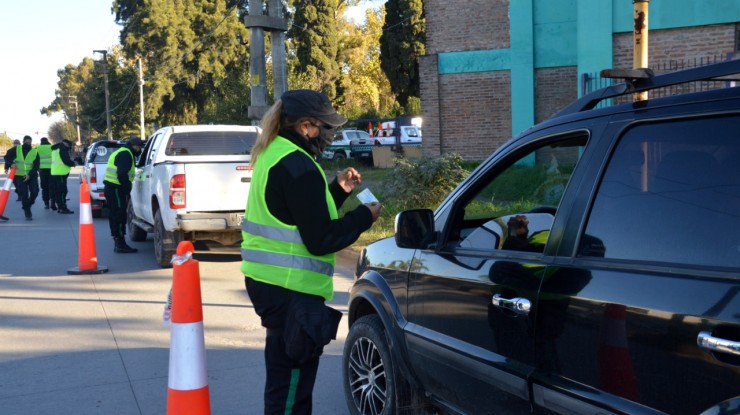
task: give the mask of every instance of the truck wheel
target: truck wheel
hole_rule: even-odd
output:
[[[335,152],[333,156],[333,160],[336,161],[345,160],[346,158],[346,154],[343,152]]]
[[[165,229],[161,216],[161,212],[157,210],[154,217],[154,234],[153,238],[154,246],[155,259],[161,268],[168,268],[172,267],[171,260],[176,251],[177,246],[182,239],[181,233],[170,232]]]
[[[140,242],[145,240],[147,236],[147,232],[139,227],[132,222],[135,217],[132,204],[130,200],[127,207],[127,232],[131,240],[136,242]]]

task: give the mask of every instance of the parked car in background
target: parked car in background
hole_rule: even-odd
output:
[[[148,233],[153,233],[155,261],[162,267],[171,267],[170,261],[180,241],[187,240],[197,243],[196,249],[218,250],[222,247],[237,248],[241,240],[241,224],[246,206],[252,174],[251,151],[259,132],[259,127],[230,125],[184,125],[163,127],[150,136],[138,160],[128,212],[128,235],[134,242],[146,239]]]
[[[582,97],[549,120],[531,128],[500,147],[467,178],[435,209],[406,210],[397,216],[395,236],[368,245],[360,255],[348,307],[349,330],[343,353],[343,383],[350,414],[434,413],[453,414],[727,414],[740,412],[740,138],[740,87],[733,87],[740,76],[740,60],[656,76],[645,70],[622,71],[626,81]],[[633,103],[631,94],[646,91],[651,98]]]
[[[113,152],[124,145],[123,141],[113,140],[100,140],[89,145],[85,153],[82,165],[82,175],[86,180],[89,186],[91,201],[91,209],[93,217],[98,217],[102,216],[103,209],[107,207],[104,191],[104,181],[108,159]]]
[[[325,148],[322,154],[323,158],[331,160],[343,160],[351,157],[350,144],[350,137],[355,135],[354,130],[352,132],[348,132],[348,130],[341,130],[336,132],[333,142]]]
[[[397,132],[401,134],[399,138],[394,135],[395,131],[394,129],[380,130],[374,140],[375,145],[422,145],[422,137],[421,128],[413,125],[408,125],[399,127]]]

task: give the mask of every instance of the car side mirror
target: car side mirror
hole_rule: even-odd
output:
[[[433,242],[436,235],[434,225],[434,215],[432,211],[428,209],[414,209],[400,212],[396,217],[395,226],[395,240],[398,247],[402,248],[421,249],[426,248]]]

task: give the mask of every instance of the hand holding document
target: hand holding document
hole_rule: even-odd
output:
[[[369,189],[370,188],[366,188],[356,195],[358,199],[359,199],[361,203],[365,204],[370,203],[379,203],[379,201]]]
[[[367,207],[370,211],[375,222],[380,216],[380,213],[382,206],[377,199],[367,187],[364,190],[357,194],[357,196],[361,203]]]

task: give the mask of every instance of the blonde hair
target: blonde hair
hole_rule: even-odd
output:
[[[282,102],[279,98],[267,111],[261,120],[260,125],[261,131],[254,145],[251,150],[251,164],[254,165],[260,155],[278,135],[280,129],[292,129],[297,130],[297,126],[302,122],[311,117],[293,117],[283,116],[282,112],[283,106]]]

